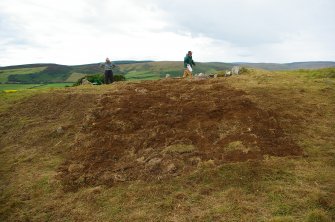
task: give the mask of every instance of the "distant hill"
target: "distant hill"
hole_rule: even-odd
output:
[[[30,64],[0,67],[0,83],[42,83],[65,82],[74,82],[86,75],[91,74],[95,74],[104,72],[98,63],[70,66],[57,64],[45,63],[41,63],[39,64]],[[163,77],[167,74],[174,76],[181,76],[183,68],[183,61],[139,61],[125,60],[123,61],[117,61],[113,62],[118,66],[114,69],[115,74],[120,74],[125,75],[126,79],[131,80],[142,79],[158,79]],[[335,67],[335,62],[301,62],[281,64],[273,63],[230,63],[214,62],[202,63],[198,62],[194,72],[211,73],[221,70],[231,69],[234,65],[238,65],[248,67],[259,68],[269,70],[284,70],[307,69],[314,69],[331,67]]]
[[[74,82],[86,75],[91,74],[103,73],[103,69],[99,65],[99,63],[70,66],[55,64],[31,64],[2,67],[0,69],[0,83],[41,83],[64,82]],[[158,79],[168,74],[172,76],[181,76],[183,71],[183,62],[171,61],[154,62],[150,61],[117,61],[113,63],[117,66],[114,71],[115,74],[120,74],[125,75],[126,78],[130,80],[142,79]],[[194,70],[197,72],[202,72],[206,73],[213,72],[220,70],[230,69],[234,64],[222,63],[198,63]]]
[[[315,69],[326,68],[335,67],[335,62],[321,61],[318,61],[314,62],[304,62],[284,63],[283,64],[277,63],[234,63],[240,65],[247,67],[257,68],[269,70],[287,70],[306,69]]]

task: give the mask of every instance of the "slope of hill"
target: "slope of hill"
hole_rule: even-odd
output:
[[[2,82],[29,83],[64,82],[73,82],[88,74],[95,74],[104,72],[97,62],[96,64],[81,65],[75,66],[67,66],[55,64],[38,64],[15,66],[0,68],[0,79]],[[181,76],[183,71],[183,62],[161,62],[139,61],[118,61],[114,62],[117,66],[115,70],[114,69],[115,74],[120,74],[125,75],[128,80],[133,80],[158,79],[168,74],[172,76]],[[196,72],[213,72],[218,70],[229,69],[233,66],[232,64],[222,63],[197,63]],[[30,68],[30,72],[25,71]]]
[[[41,83],[64,82],[74,82],[84,76],[90,74],[95,74],[103,72],[98,63],[84,65],[70,66],[54,64],[32,64],[16,66],[2,67],[0,69],[0,82],[17,83]],[[161,78],[168,74],[172,76],[181,76],[183,71],[183,63],[175,61],[163,61],[159,62],[145,61],[115,61],[116,66],[115,73],[125,75],[128,80],[134,80],[157,79]],[[221,70],[229,70],[235,65],[242,65],[248,67],[260,68],[270,70],[281,70],[304,69],[311,69],[331,67],[335,67],[335,62],[307,62],[283,64],[255,63],[223,63],[217,62],[201,63],[199,62],[195,68],[195,73],[212,73]]]
[[[335,67],[335,62],[319,61],[321,62],[302,62],[286,63],[282,64],[276,63],[236,63],[247,67],[258,68],[268,70],[287,70],[306,69],[317,69],[324,68]]]
[[[167,80],[128,82],[118,82],[112,85],[71,87],[67,89],[23,91],[12,94],[0,93],[0,221],[249,221],[253,222],[260,221],[335,221],[335,215],[335,96],[335,79],[302,71],[299,76],[289,72],[274,72],[253,70],[243,75],[207,80]]]
[[[66,79],[70,76],[72,71],[71,67],[62,65],[58,65],[54,64],[55,65],[49,65],[44,69],[38,72],[34,73],[24,74],[25,75],[19,74],[13,74],[8,76],[8,82],[23,83],[37,83],[58,82],[65,82]]]

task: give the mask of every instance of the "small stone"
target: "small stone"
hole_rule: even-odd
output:
[[[71,173],[78,172],[84,169],[84,165],[80,164],[71,164],[70,166],[69,164],[68,171]]]
[[[166,172],[171,173],[175,173],[177,169],[177,166],[176,168],[175,164],[172,163],[170,164],[166,167]]]
[[[56,131],[59,135],[60,134],[64,133],[64,131],[63,126],[62,128],[61,126],[57,128]]]
[[[103,190],[101,186],[96,186],[98,187],[94,187],[90,189],[90,193],[94,194],[98,194],[102,192],[102,190]]]
[[[151,171],[155,170],[160,168],[160,163],[161,165],[162,159],[160,158],[155,158],[151,159],[146,165],[145,168]]]
[[[148,92],[148,90],[144,88],[136,88],[135,91],[140,94],[147,94]]]
[[[305,151],[303,151],[303,155],[302,153],[303,157],[309,157],[309,154]]]
[[[201,158],[197,157],[193,157],[189,159],[190,163],[193,165],[197,165],[201,162]]]
[[[126,178],[122,175],[118,174],[114,174],[114,181],[117,182],[122,182],[126,181]]]
[[[141,157],[136,159],[137,162],[141,164],[145,163],[145,157],[143,156]]]
[[[161,158],[154,158],[150,160],[147,164],[147,166],[154,166],[159,164],[163,161],[162,160]]]

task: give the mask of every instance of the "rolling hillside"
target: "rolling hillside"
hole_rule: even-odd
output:
[[[99,63],[92,64],[73,66],[69,66],[54,64],[37,64],[16,66],[4,67],[0,68],[0,79],[2,83],[31,83],[74,82],[85,75],[92,74],[102,73],[103,69],[99,67]],[[139,61],[117,61],[114,62],[117,66],[113,73],[125,75],[128,80],[158,79],[168,74],[172,76],[182,76],[183,62],[161,62]],[[225,63],[197,63],[195,70],[197,72],[214,72],[218,70],[230,69],[233,65]]]
[[[82,77],[89,74],[95,74],[104,72],[99,66],[99,63],[71,66],[55,64],[33,64],[13,66],[3,67],[0,68],[0,83],[48,83],[71,82],[75,82]],[[183,63],[179,61],[163,61],[159,62],[147,61],[117,61],[113,62],[118,66],[114,69],[115,74],[120,74],[125,75],[126,79],[131,80],[141,80],[158,79],[163,77],[167,74],[174,76],[182,76]],[[197,73],[212,73],[221,70],[226,70],[236,65],[259,68],[270,70],[282,70],[305,69],[310,69],[331,67],[335,67],[335,62],[306,62],[282,64],[260,63],[223,63],[219,62],[201,63],[199,62],[193,70]]]
[[[335,62],[319,61],[321,62],[303,62],[285,63],[281,64],[277,63],[237,63],[247,67],[258,68],[268,70],[273,70],[271,71],[278,70],[287,70],[306,69],[315,69],[326,68],[335,67]]]

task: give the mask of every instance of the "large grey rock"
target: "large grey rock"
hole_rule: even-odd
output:
[[[85,77],[84,80],[83,78],[81,84],[84,85],[92,85],[91,81],[90,83]]]
[[[237,66],[234,66],[231,71],[232,73],[232,75],[236,75],[240,74],[241,67]]]

